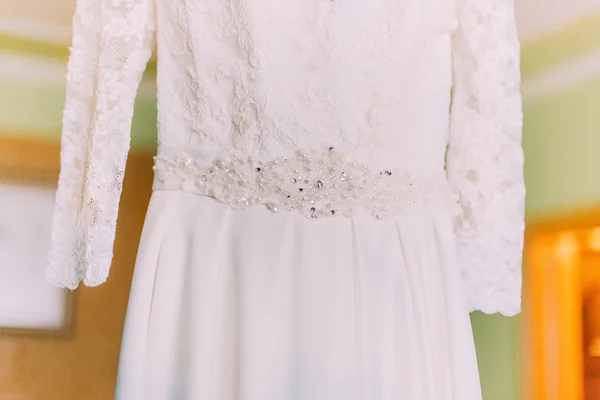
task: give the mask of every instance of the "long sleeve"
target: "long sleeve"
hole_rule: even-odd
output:
[[[129,148],[131,123],[136,93],[152,50],[154,25],[154,4],[152,0],[78,0],[73,21],[73,39],[68,66],[66,100],[64,109],[61,145],[61,169],[56,196],[49,260],[45,278],[54,285],[75,289],[82,280],[88,286],[97,286],[107,280],[112,258],[118,209],[126,161]]]
[[[447,176],[459,195],[460,210],[455,220],[459,259],[466,298],[471,311],[480,310],[486,313],[499,313],[510,316],[521,312],[521,273],[523,248],[525,188],[523,175],[522,124],[522,105],[520,91],[520,51],[515,22],[513,0],[458,0],[458,26],[453,43],[453,59],[454,77],[449,146],[447,156]]]

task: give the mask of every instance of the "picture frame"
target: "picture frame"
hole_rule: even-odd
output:
[[[0,197],[0,207],[4,207],[4,218],[0,220],[0,279],[6,287],[0,291],[0,336],[29,336],[70,337],[74,332],[76,295],[73,291],[53,287],[43,279],[47,254],[49,246],[53,202],[60,169],[60,144],[56,142],[21,138],[29,135],[0,134],[0,191],[4,191],[4,201],[9,203],[3,205]],[[35,234],[35,239],[30,240],[26,239]],[[19,234],[14,234],[17,225]],[[39,247],[35,248],[35,243],[40,243]]]

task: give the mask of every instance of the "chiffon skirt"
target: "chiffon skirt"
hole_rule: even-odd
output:
[[[452,223],[448,215],[425,214],[400,216],[380,221],[369,217],[308,220],[293,213],[274,213],[261,206],[238,212],[205,196],[175,191],[154,191],[148,211],[133,280],[121,352],[116,398],[123,400],[482,400],[472,333],[457,268]]]

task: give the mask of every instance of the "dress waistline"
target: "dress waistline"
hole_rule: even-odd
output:
[[[262,205],[274,212],[295,212],[312,219],[339,216],[351,217],[361,215],[368,215],[379,219],[404,214],[408,214],[451,211],[456,205],[455,196],[444,176],[425,176],[400,169],[374,169],[368,165],[354,162],[344,154],[331,147],[306,150],[299,150],[289,157],[280,157],[262,162],[251,157],[241,158],[215,159],[211,164],[183,153],[173,156],[159,155],[155,157],[155,171],[154,190],[179,190],[212,197],[234,209],[241,209]]]

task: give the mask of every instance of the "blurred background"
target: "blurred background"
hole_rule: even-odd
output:
[[[120,343],[131,276],[140,233],[150,193],[152,155],[156,144],[154,66],[150,64],[138,97],[132,135],[132,151],[128,166],[121,208],[114,265],[108,283],[98,288],[80,288],[75,294],[49,287],[31,278],[43,272],[55,182],[58,174],[59,145],[66,67],[74,0],[0,0],[0,400],[107,400],[113,397]],[[472,314],[485,400],[600,400],[600,0],[516,0],[521,41],[525,127],[526,177],[528,189],[526,261],[524,271],[524,312],[517,318]]]

